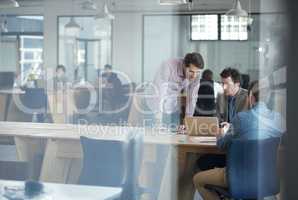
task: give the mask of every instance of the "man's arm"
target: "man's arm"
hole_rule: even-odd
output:
[[[188,84],[185,88],[186,94],[187,95],[186,102],[186,113],[184,113],[188,116],[194,116],[196,109],[196,105],[198,96],[198,92],[200,85],[200,80],[198,76],[195,80],[190,82],[188,80]]]
[[[222,150],[226,150],[230,144],[232,139],[238,136],[241,130],[241,119],[239,115],[235,115],[237,116],[232,120],[232,122],[229,126],[227,131],[222,130],[222,131],[217,137],[217,146]]]

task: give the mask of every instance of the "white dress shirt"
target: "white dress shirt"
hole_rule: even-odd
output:
[[[180,106],[178,102],[178,96],[181,95],[182,90],[184,89],[187,96],[186,99],[186,116],[192,116],[194,112],[196,103],[199,86],[199,76],[195,81],[190,81],[187,79],[185,77],[183,65],[183,59],[176,58],[174,59],[170,59],[162,63],[161,67],[159,69],[156,74],[155,78],[153,82],[153,86],[155,87],[155,98],[152,98],[148,103],[148,105],[154,112],[171,114],[179,110]]]

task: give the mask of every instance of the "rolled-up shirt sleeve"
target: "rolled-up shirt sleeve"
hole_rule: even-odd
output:
[[[186,116],[193,116],[193,115],[195,111],[196,104],[198,96],[198,92],[200,84],[200,79],[199,77],[193,81],[189,82],[187,86],[185,88],[187,96],[186,103]]]

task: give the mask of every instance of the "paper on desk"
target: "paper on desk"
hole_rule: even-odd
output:
[[[191,139],[193,142],[204,143],[216,143],[216,137],[211,137],[213,136],[207,137],[201,137],[197,136],[199,137],[191,137]]]

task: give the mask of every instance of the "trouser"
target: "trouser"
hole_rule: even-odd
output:
[[[206,154],[201,156],[200,156],[198,160],[197,161],[197,165],[201,172],[202,171],[203,171],[216,168],[224,168],[226,165],[226,156],[224,155]]]
[[[195,187],[201,195],[202,196],[204,200],[219,200],[219,196],[215,193],[206,189],[205,190],[205,185],[209,184],[223,187],[227,187],[226,174],[226,168],[214,168],[214,169],[203,171],[198,173],[194,176],[193,180]]]

